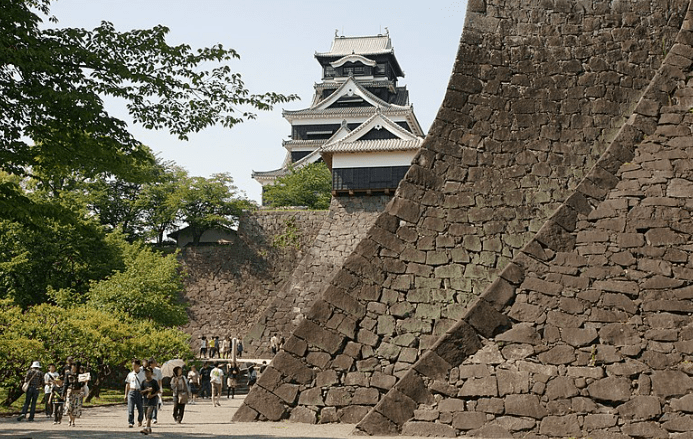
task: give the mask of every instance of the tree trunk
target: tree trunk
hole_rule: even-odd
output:
[[[2,403],[3,406],[8,407],[22,396],[23,394],[21,387],[10,387],[7,394],[6,398]]]

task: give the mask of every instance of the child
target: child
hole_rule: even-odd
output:
[[[146,417],[146,427],[142,430],[140,432],[146,435],[150,434],[152,431],[151,426],[154,409],[158,401],[158,395],[160,388],[157,381],[153,376],[153,371],[151,367],[147,367],[145,370],[145,381],[141,383],[141,391]]]
[[[57,377],[53,382],[51,389],[49,400],[52,406],[52,412],[54,419],[53,424],[61,424],[64,408],[63,385],[63,381],[61,377]]]

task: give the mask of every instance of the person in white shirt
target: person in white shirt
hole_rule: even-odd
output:
[[[214,406],[220,406],[220,398],[222,390],[222,385],[224,374],[223,370],[219,367],[219,363],[216,363],[210,374],[210,381],[212,385],[212,401]]]
[[[270,342],[271,351],[273,355],[277,355],[276,354],[278,350],[278,345],[279,341],[276,335],[276,334],[271,337]]]
[[[145,375],[142,369],[140,360],[137,359],[132,362],[132,371],[126,376],[125,397],[128,404],[128,423],[130,428],[134,427],[134,409],[137,408],[138,414],[138,426],[141,426],[144,417],[142,397],[140,392],[141,388],[141,384],[145,379]]]
[[[50,418],[52,414],[52,408],[50,402],[50,396],[54,382],[58,377],[59,375],[54,364],[49,364],[49,370],[44,376],[44,394],[45,412],[46,416]]]

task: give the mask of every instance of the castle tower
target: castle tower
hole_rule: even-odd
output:
[[[287,174],[290,168],[298,169],[308,164],[323,160],[332,171],[333,195],[382,193],[389,194],[393,192],[408,169],[423,140],[424,134],[409,101],[408,91],[405,86],[398,86],[398,79],[405,76],[396,58],[389,34],[382,35],[355,37],[335,36],[330,51],[314,54],[322,69],[322,82],[316,84],[312,104],[308,108],[283,112],[283,116],[292,126],[291,139],[282,143],[288,152],[280,169],[253,173],[252,177],[264,186],[274,183],[277,178]]]

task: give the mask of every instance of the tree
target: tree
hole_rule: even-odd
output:
[[[167,163],[162,166],[162,173],[156,181],[144,186],[135,205],[141,213],[141,223],[147,237],[156,239],[156,243],[160,246],[163,242],[165,233],[174,228],[179,216],[180,205],[178,201],[180,192],[187,183],[189,179],[187,171],[172,163]]]
[[[177,254],[164,255],[154,251],[141,243],[130,244],[121,242],[124,249],[125,269],[116,272],[105,279],[92,282],[88,295],[88,305],[99,310],[127,315],[134,319],[151,321],[158,325],[167,326],[181,326],[188,322],[186,310],[180,298],[184,289]]]
[[[50,0],[3,1],[0,7],[0,136],[0,170],[20,176],[26,176],[43,170],[47,175],[57,168],[66,173],[74,171],[86,177],[107,174],[127,179],[134,163],[146,159],[146,152],[128,130],[125,122],[110,115],[104,108],[102,96],[110,96],[126,100],[128,110],[134,121],[150,129],[165,129],[182,139],[187,139],[188,134],[216,124],[229,127],[256,117],[256,110],[270,110],[274,104],[290,101],[298,97],[272,93],[250,93],[239,74],[232,71],[228,63],[239,58],[238,52],[220,45],[194,50],[188,45],[169,46],[166,42],[167,28],[159,25],[151,29],[119,32],[108,21],[93,30],[73,28],[39,29],[42,18],[49,14]],[[0,215],[16,220],[36,218],[37,214],[27,198],[20,196],[12,185],[4,181],[0,187]]]
[[[143,358],[154,356],[161,358],[192,358],[188,336],[177,329],[161,328],[151,322],[135,320],[120,313],[100,311],[85,305],[76,306],[69,309],[47,304],[36,305],[25,310],[7,300],[0,300],[0,387],[8,390],[7,397],[2,404],[7,406],[21,396],[21,383],[25,373],[32,361],[39,360],[43,364],[53,363],[62,364],[67,356],[73,356],[92,372],[94,381],[90,383],[91,393],[95,393],[112,368],[124,367],[134,358]]]
[[[328,209],[331,201],[332,178],[331,173],[324,162],[315,162],[299,169],[292,168],[289,174],[278,178],[274,184],[264,187],[263,196],[265,203],[273,207],[288,206],[304,206],[313,209]]]
[[[198,245],[204,231],[214,228],[228,228],[237,225],[238,219],[243,212],[255,208],[254,204],[245,198],[241,198],[231,176],[227,173],[213,174],[211,178],[197,177],[190,177],[179,191],[177,202],[179,207],[180,219],[188,225],[193,237],[193,245]]]

